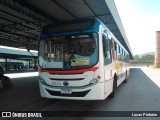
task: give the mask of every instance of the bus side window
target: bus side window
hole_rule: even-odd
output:
[[[104,60],[104,64],[107,65],[111,63],[112,62],[111,51],[111,40],[105,35],[103,35],[103,48]]]
[[[117,55],[117,60],[120,61],[121,61],[121,55],[120,50],[121,52],[120,48],[121,49],[119,45],[116,43],[116,47]]]
[[[116,52],[115,47],[115,43],[114,39],[110,40],[112,41],[111,45],[112,43],[111,47],[112,46],[111,50],[112,54],[112,57],[115,62],[116,58]]]

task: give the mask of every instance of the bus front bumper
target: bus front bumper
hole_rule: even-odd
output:
[[[40,82],[39,81],[40,91],[41,97],[49,98],[64,99],[81,100],[103,100],[105,99],[104,94],[105,94],[104,91],[104,83],[98,83],[90,86],[82,87],[55,87],[46,85]]]

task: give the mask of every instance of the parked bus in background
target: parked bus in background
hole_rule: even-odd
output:
[[[109,96],[114,98],[115,91],[118,86],[123,82],[127,82],[127,78],[129,74],[129,69],[128,65],[129,59],[129,55],[127,51],[111,32],[99,19],[95,18],[91,18],[89,19],[85,19],[67,22],[65,23],[59,23],[52,25],[44,27],[39,40],[39,53],[38,57],[39,63],[39,78],[40,92],[42,97],[49,98],[67,99],[84,100],[104,100]]]
[[[25,67],[23,62],[6,62],[8,63],[4,62],[0,62],[0,65],[4,71],[14,71],[12,70],[16,71],[14,70],[18,71],[16,70],[21,71],[25,69]]]

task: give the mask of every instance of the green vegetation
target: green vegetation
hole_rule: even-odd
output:
[[[153,65],[154,63],[154,55],[147,54],[143,55],[142,57],[140,57],[137,55],[134,56],[134,60],[130,60],[130,63],[134,65]]]
[[[153,70],[154,69],[160,70],[160,67],[158,67],[152,66]]]

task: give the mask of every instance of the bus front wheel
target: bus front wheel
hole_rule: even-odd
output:
[[[109,98],[113,98],[114,97],[117,86],[117,76],[115,74],[113,84],[113,90],[111,94],[110,93]]]

